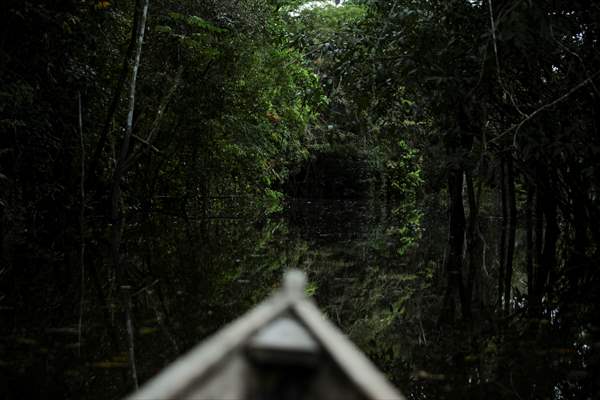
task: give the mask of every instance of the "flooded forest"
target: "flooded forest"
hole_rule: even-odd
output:
[[[286,269],[298,268],[309,276],[305,292],[409,399],[599,399],[600,387],[600,3],[578,0],[204,0],[1,0],[0,13],[0,399],[120,399],[204,339],[251,309],[277,288]]]

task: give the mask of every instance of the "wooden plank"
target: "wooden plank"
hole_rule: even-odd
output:
[[[199,396],[242,398],[247,394],[247,390],[257,377],[245,356],[246,347],[252,348],[252,336],[262,329],[271,334],[268,324],[285,313],[292,313],[307,329],[345,377],[342,381],[333,374],[328,375],[326,365],[322,366],[320,375],[324,380],[320,380],[318,386],[322,392],[341,393],[340,388],[349,390],[345,397],[358,399],[362,397],[372,400],[404,400],[403,396],[387,380],[358,348],[330,322],[321,313],[313,302],[304,295],[306,276],[301,271],[293,270],[285,274],[283,290],[277,292],[245,315],[230,324],[177,360],[156,377],[147,382],[140,390],[129,396],[127,400],[141,400],[197,398]],[[267,345],[278,345],[282,348],[297,346],[302,343],[279,343],[278,340],[288,340],[287,336],[298,337],[289,334],[289,326],[276,324],[270,328],[287,328],[275,330],[278,341],[270,338]],[[260,339],[265,339],[260,334],[253,338],[264,346]],[[352,393],[352,386],[358,391]],[[350,385],[344,383],[347,378]]]
[[[248,338],[254,333],[289,308],[298,296],[289,291],[285,290],[275,294],[242,317],[236,320],[197,346],[188,353],[178,359],[157,376],[142,386],[140,390],[127,397],[128,400],[144,400],[171,399],[184,397],[220,366],[222,362],[243,346]]]
[[[375,400],[405,400],[401,393],[389,383],[387,379],[359,349],[329,321],[323,315],[311,300],[304,298],[294,302],[293,309],[301,319],[346,375],[350,381],[370,399]]]
[[[275,352],[280,351],[317,354],[320,350],[319,345],[305,327],[300,324],[297,319],[286,316],[283,316],[276,319],[266,326],[262,328],[248,341],[248,349],[256,349]]]

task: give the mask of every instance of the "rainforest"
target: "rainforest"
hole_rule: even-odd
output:
[[[600,390],[600,4],[581,0],[111,0],[2,0],[0,18],[0,398],[121,399],[182,354],[270,295],[288,268],[298,268],[308,275],[306,293],[409,399],[598,399]]]

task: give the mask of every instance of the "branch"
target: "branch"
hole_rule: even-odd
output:
[[[160,150],[153,145],[145,139],[142,138],[134,134],[132,134],[132,137],[142,143],[146,145],[152,150],[157,153],[160,153]]]
[[[513,146],[516,147],[516,141],[519,131],[524,124],[529,121],[538,114],[543,111],[565,100],[573,94],[578,90],[583,87],[589,83],[591,83],[594,78],[600,74],[600,70],[588,78],[578,84],[571,89],[566,93],[554,100],[548,103],[541,106],[530,114],[525,114],[525,118],[524,118],[518,123],[513,125],[501,133],[499,136],[491,141],[496,141],[516,129],[513,139]]]
[[[135,390],[138,390],[139,387],[135,357],[134,328],[132,318],[132,311],[131,286],[123,285],[121,287],[123,294],[125,306],[125,314],[126,322],[128,347],[129,363],[131,371],[132,378]]]
[[[127,78],[130,69],[130,65],[136,46],[138,28],[133,28],[132,32],[126,53],[122,63],[119,79],[115,87],[109,108],[102,126],[100,136],[90,163],[88,169],[88,180],[94,180],[98,164],[112,127],[112,121],[116,113]],[[140,14],[136,8],[133,18],[133,26],[136,27],[140,24]]]
[[[592,81],[592,79],[600,73],[598,70],[595,74],[578,84],[566,93],[553,101],[542,106],[530,114],[525,117],[519,124],[513,126],[503,133],[503,135],[511,130],[516,128],[513,138],[513,146],[516,147],[516,142],[519,131],[523,125],[534,117],[541,112],[565,100],[581,88],[585,86]]]
[[[164,112],[170,101],[177,89],[181,81],[183,70],[183,66],[180,66],[177,71],[175,77],[174,82],[172,86],[164,98],[160,105],[150,131],[146,139],[146,141],[150,142],[159,130],[160,125]]]
[[[122,217],[123,201],[121,187],[121,180],[125,172],[125,163],[129,149],[129,145],[132,134],[137,77],[140,61],[149,4],[149,0],[137,0],[135,10],[139,15],[139,26],[134,26],[136,40],[134,57],[131,64],[128,98],[128,112],[125,133],[121,146],[120,153],[115,166],[112,183],[111,204],[111,251],[115,283],[120,283],[123,274],[121,270],[120,259],[120,248],[123,231],[124,222]],[[129,291],[125,289],[126,299],[125,308],[129,347],[129,358],[132,382],[136,391],[138,387],[137,369],[135,364],[133,336],[133,327],[131,319],[131,299]],[[123,285],[123,289],[128,288]]]
[[[139,68],[142,48],[144,37],[148,8],[149,0],[139,0],[144,2],[141,5],[141,11],[140,24],[138,28],[135,52],[131,72],[130,83],[128,97],[128,110],[126,126],[124,137],[121,147],[119,158],[117,161],[115,176],[119,178],[121,177],[124,171],[119,171],[124,165],[126,160],[133,128],[133,118],[135,106],[137,77]]]
[[[500,67],[498,53],[496,33],[496,25],[494,20],[492,0],[488,0],[488,4],[490,16],[491,31],[493,42],[493,48],[495,56],[496,70],[499,83],[501,84],[500,71]]]
[[[162,100],[157,111],[156,115],[149,132],[145,139],[135,136],[133,137],[146,144],[155,151],[160,152],[157,148],[152,145],[152,141],[158,132],[166,109],[171,99],[177,90],[181,82],[181,78],[183,73],[183,66],[180,66],[177,71],[175,76],[174,83]],[[123,167],[126,171],[143,153],[143,151],[134,151],[125,161]]]

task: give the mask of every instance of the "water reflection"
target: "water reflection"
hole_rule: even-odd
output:
[[[530,331],[517,328],[524,320],[514,319],[501,335],[491,319],[485,319],[479,328],[479,336],[462,329],[442,330],[436,325],[441,302],[435,280],[443,253],[443,237],[435,241],[434,227],[443,233],[443,221],[429,222],[431,227],[421,232],[390,203],[367,200],[324,200],[305,199],[291,201],[282,215],[253,219],[153,219],[139,223],[138,230],[127,233],[142,238],[127,250],[132,257],[130,273],[137,283],[132,296],[137,368],[140,381],[147,380],[179,355],[262,300],[279,284],[282,271],[290,266],[305,270],[309,277],[308,294],[313,295],[321,308],[411,399],[474,398],[575,398],[594,387],[594,369],[599,367],[594,336],[582,333],[598,327],[572,327],[576,340],[560,337],[551,323],[532,322]],[[6,398],[58,396],[64,398],[116,399],[131,391],[123,314],[119,295],[115,294],[106,305],[91,293],[85,306],[83,344],[76,343],[76,328],[55,314],[53,326],[25,328],[9,337],[0,338],[2,368]]]

